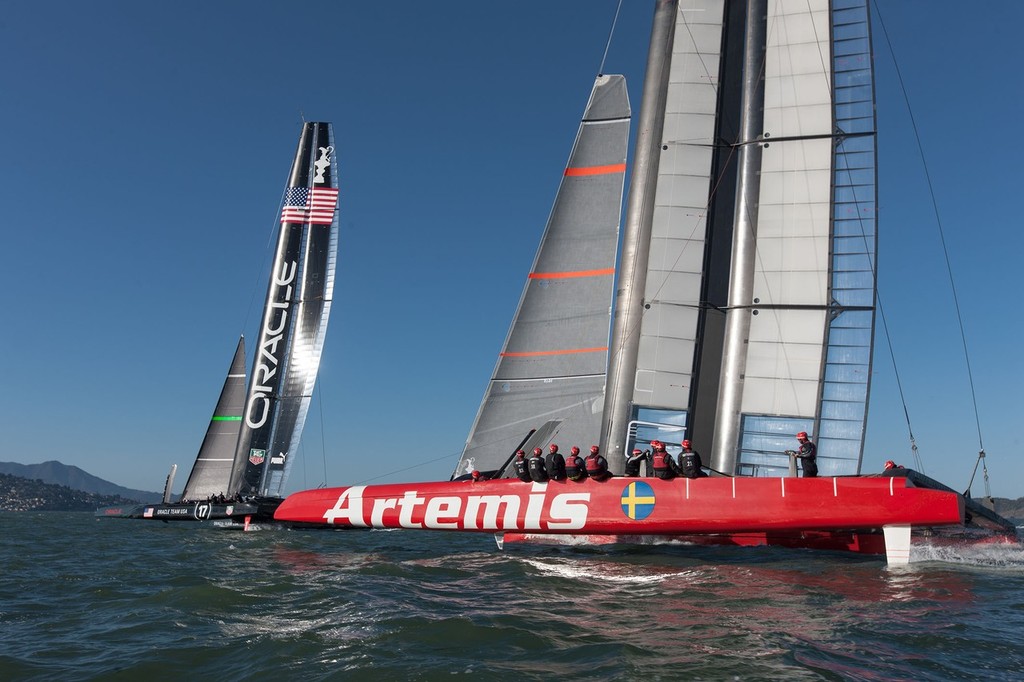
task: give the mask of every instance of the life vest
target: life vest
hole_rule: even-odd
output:
[[[548,479],[548,475],[543,458],[540,456],[533,456],[529,458],[528,465],[529,478],[538,483],[545,483]]]
[[[652,458],[654,473],[657,478],[668,479],[673,477],[675,472],[671,464],[671,455],[662,449],[654,452]]]
[[[568,479],[575,481],[587,478],[587,473],[584,462],[578,455],[570,454],[565,463],[565,474]]]
[[[591,454],[586,459],[585,465],[588,476],[599,480],[607,476],[607,462],[605,458],[599,454]]]

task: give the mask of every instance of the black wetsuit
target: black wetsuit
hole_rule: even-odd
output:
[[[556,451],[549,453],[546,457],[546,469],[549,477],[553,480],[564,480],[566,476],[564,457]]]
[[[817,477],[818,473],[818,468],[816,464],[816,445],[812,442],[808,440],[800,445],[797,451],[797,457],[802,460],[803,477]]]
[[[514,463],[515,472],[517,477],[522,481],[528,482],[532,480],[528,468],[525,458],[517,457]]]
[[[630,477],[638,477],[640,474],[641,463],[645,461],[646,457],[644,453],[640,453],[636,454],[631,454],[626,460],[624,471],[625,476]]]
[[[690,478],[706,477],[706,474],[702,470],[702,461],[700,456],[696,451],[684,451],[680,453],[678,466],[683,476]]]
[[[529,478],[538,483],[545,483],[548,479],[548,474],[543,457],[539,455],[534,455],[529,458],[528,465]]]

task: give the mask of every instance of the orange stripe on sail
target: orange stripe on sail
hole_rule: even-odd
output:
[[[566,168],[564,176],[583,176],[608,174],[624,172],[626,168],[626,163],[618,164],[588,167]]]
[[[545,351],[523,352],[504,352],[500,354],[503,357],[530,357],[543,356],[560,355],[581,353],[600,352],[608,351],[607,347],[597,347],[593,348],[586,348]]]
[[[529,279],[558,279],[597,276],[611,275],[615,272],[614,268],[579,271],[574,271],[547,273],[530,273],[528,276]]]

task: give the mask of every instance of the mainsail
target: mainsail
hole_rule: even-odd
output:
[[[329,123],[305,122],[284,197],[278,239],[249,387],[243,414],[244,418],[230,488],[233,493],[281,496],[297,448],[312,395],[324,343],[333,290],[338,233],[336,213],[338,197],[338,171],[334,155],[333,129]]]
[[[669,429],[685,430],[697,449],[712,453],[711,467],[727,474],[784,475],[795,432],[808,431],[817,436],[819,465],[824,476],[859,472],[869,383],[874,316],[875,164],[873,81],[867,8],[865,0],[813,0],[797,5],[784,1],[662,0],[657,6],[641,120],[654,119],[638,133],[637,164],[646,152],[655,171],[633,173],[623,249],[636,240],[649,259],[628,278],[624,268],[615,314],[640,322],[615,325],[604,438],[612,465],[621,467],[622,452]]]
[[[246,391],[245,356],[244,338],[240,337],[231,364],[207,431],[193,467],[182,494],[181,500],[204,500],[216,495],[230,494],[231,473],[240,430]]]
[[[541,243],[526,282],[520,303],[454,475],[500,468],[528,432],[549,421],[564,420],[555,435],[563,442],[577,444],[593,440],[599,432],[607,356],[608,330],[627,149],[630,111],[624,77],[604,74],[595,80]]]

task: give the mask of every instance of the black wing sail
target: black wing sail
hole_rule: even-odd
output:
[[[338,181],[331,124],[321,122],[304,124],[283,204],[278,241],[256,350],[232,479],[232,491],[244,494],[280,495],[297,448],[316,379],[330,311],[336,261]]]

